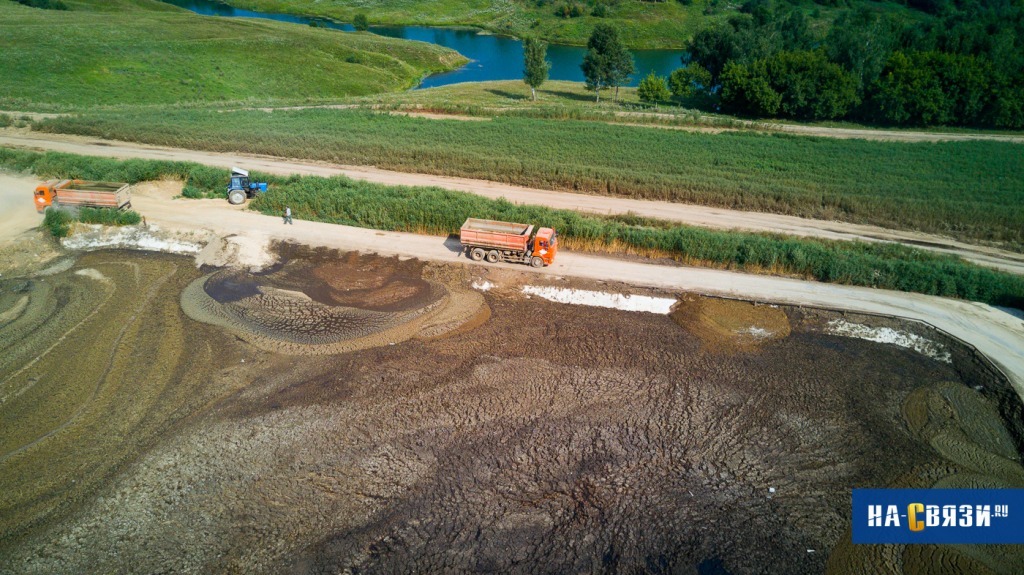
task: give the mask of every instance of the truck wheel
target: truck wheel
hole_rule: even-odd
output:
[[[246,194],[241,190],[232,190],[228,196],[229,203],[233,205],[240,205],[244,203],[246,199]]]
[[[485,252],[482,248],[476,247],[471,250],[470,254],[470,258],[474,261],[480,261],[485,257]]]
[[[540,268],[544,266],[544,262],[542,258],[538,256],[534,256],[530,261],[530,265],[535,268]]]
[[[492,250],[486,254],[486,261],[489,263],[493,263],[498,262],[500,258],[500,253],[496,250]]]

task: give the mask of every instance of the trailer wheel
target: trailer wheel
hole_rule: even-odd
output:
[[[500,258],[500,253],[496,250],[492,250],[486,254],[486,261],[489,263],[494,263],[498,262]]]
[[[544,266],[544,262],[542,258],[538,256],[534,256],[530,261],[530,265],[535,268],[540,268]]]
[[[233,205],[239,205],[244,203],[246,199],[246,194],[241,190],[233,190],[229,192],[228,199],[229,203]]]
[[[470,258],[474,261],[480,261],[485,257],[485,252],[482,248],[476,247],[471,250],[470,254]]]

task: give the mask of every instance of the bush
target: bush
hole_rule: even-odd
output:
[[[663,77],[656,75],[653,71],[640,82],[637,91],[638,96],[641,101],[651,103],[656,103],[666,101],[672,96],[666,81]]]
[[[592,8],[591,15],[595,17],[602,18],[606,17],[608,14],[608,10],[607,6],[603,3],[599,2]]]
[[[66,237],[69,233],[71,224],[75,219],[68,210],[55,208],[51,208],[46,209],[42,225],[44,229],[48,230],[53,237],[58,238]]]
[[[669,82],[671,87],[672,94],[678,98],[689,98],[698,95],[705,95],[710,94],[713,84],[712,75],[707,69],[696,63],[691,63],[684,68],[677,69],[671,73]]]
[[[182,197],[193,199],[200,199],[206,197],[203,191],[196,187],[190,184],[186,184],[183,188],[181,193]]]
[[[95,208],[83,207],[78,210],[78,221],[85,223],[117,226],[132,225],[136,225],[140,223],[142,217],[137,212],[130,210],[125,211],[106,208]]]
[[[354,15],[353,21],[353,25],[356,31],[364,31],[368,30],[369,25],[367,15],[362,13]]]
[[[60,0],[14,0],[23,5],[35,8],[55,10],[68,10],[68,6]]]
[[[579,17],[583,15],[583,9],[581,5],[575,2],[558,5],[555,10],[555,15],[566,19]]]
[[[4,114],[0,114],[0,128],[4,127],[8,127],[12,125],[13,121],[10,116]]]

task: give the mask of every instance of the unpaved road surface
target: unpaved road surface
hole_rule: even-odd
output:
[[[746,299],[884,314],[925,321],[972,345],[1003,368],[1020,395],[1024,396],[1024,321],[985,304],[915,294],[688,267],[665,266],[561,251],[555,265],[536,273],[572,276],[675,290],[681,290]],[[229,205],[226,201],[172,199],[170,190],[161,192],[134,194],[133,205],[152,223],[181,230],[206,229],[222,234],[236,234],[260,243],[276,240],[387,255],[413,256],[424,260],[469,262],[461,253],[458,240],[394,232],[388,232],[298,220],[293,226],[284,226],[279,218],[262,215]],[[23,177],[8,177],[8,185],[0,186],[0,201],[15,205],[19,196],[31,204],[30,191],[18,187],[30,185],[33,180]],[[42,218],[29,208],[36,219],[26,212],[19,220],[24,227],[38,225]],[[513,269],[522,267],[511,264],[494,264]]]
[[[883,314],[924,321],[976,347],[1005,371],[1018,393],[1024,398],[1024,321],[984,304],[923,295],[688,267],[665,266],[561,251],[555,265],[536,272],[547,275],[568,276],[761,301]],[[133,205],[153,223],[185,230],[201,228],[224,234],[237,234],[265,241],[276,240],[293,241],[308,245],[390,255],[411,256],[430,261],[470,261],[463,256],[457,239],[372,230],[297,220],[294,225],[285,226],[280,218],[261,215],[219,200],[176,200],[163,193],[133,196]],[[522,269],[514,264],[493,264],[502,267]]]
[[[504,198],[516,204],[532,204],[599,214],[632,214],[711,228],[768,232],[836,240],[886,241],[903,243],[929,250],[959,256],[978,264],[1024,275],[1024,255],[990,247],[973,245],[936,235],[832,221],[814,220],[776,214],[740,211],[704,206],[560,192],[515,186],[483,180],[389,171],[371,167],[338,165],[251,155],[196,151],[68,135],[18,132],[0,129],[0,146],[17,147],[116,158],[140,158],[194,162],[226,168],[235,165],[279,175],[297,174],[323,176],[341,175],[387,185],[431,186],[471,193],[490,198]]]

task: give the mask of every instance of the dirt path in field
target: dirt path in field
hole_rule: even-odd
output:
[[[363,166],[348,166],[252,155],[197,151],[107,140],[79,136],[0,130],[0,146],[4,146],[118,158],[143,158],[165,160],[190,161],[227,168],[233,165],[280,175],[298,174],[324,176],[340,175],[388,185],[433,186],[475,194],[490,198],[504,198],[516,204],[532,204],[599,214],[632,214],[710,228],[769,232],[824,239],[898,242],[937,252],[960,256],[977,264],[1024,275],[1024,255],[991,247],[974,245],[936,235],[833,221],[815,220],[769,213],[748,212],[696,205],[570,193],[530,188],[474,179],[398,172]]]
[[[554,265],[537,272],[548,276],[569,276],[674,290],[681,290],[750,300],[884,314],[925,321],[975,346],[1004,370],[1019,394],[1024,396],[1024,321],[1007,313],[983,304],[922,295],[687,267],[676,267],[563,252]],[[219,200],[174,200],[166,190],[136,194],[132,204],[152,222],[168,228],[188,230],[203,228],[226,234],[249,236],[264,242],[272,240],[294,241],[302,244],[386,255],[411,256],[429,261],[470,262],[463,256],[457,239],[373,230],[297,220],[293,226],[284,226],[280,218],[258,214]],[[511,264],[475,264],[521,270],[522,266]]]

